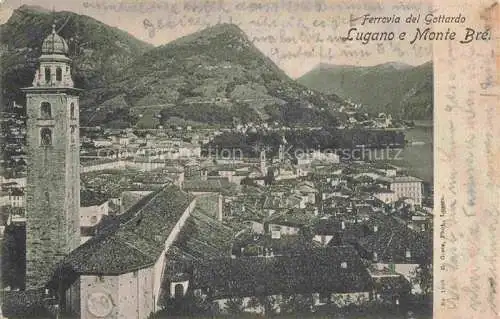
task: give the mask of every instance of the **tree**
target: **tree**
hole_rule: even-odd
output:
[[[26,258],[25,227],[23,226],[16,226],[12,225],[7,226],[4,233],[4,237],[2,241],[1,262],[1,268],[2,284],[5,286],[9,286],[12,288],[24,288],[24,278]]]
[[[244,310],[243,299],[238,297],[230,297],[227,301],[225,307],[225,311],[230,314],[241,314]]]
[[[158,312],[151,316],[151,319],[156,318],[164,318],[173,315],[185,316],[208,315],[213,315],[217,313],[217,310],[215,304],[200,296],[194,295],[190,293],[183,297],[170,298],[170,297],[165,300],[164,299],[165,309]]]
[[[281,306],[281,313],[288,313],[299,314],[306,313],[310,312],[313,304],[312,296],[310,295],[292,294],[294,295],[284,296]]]
[[[432,295],[433,285],[433,280],[432,265],[426,263],[422,263],[414,270],[413,275],[412,283],[420,286],[422,293],[423,297],[429,297]]]
[[[263,310],[263,315],[267,316],[271,316],[276,314],[277,313],[276,302],[276,298],[273,296],[266,296],[262,295],[257,297],[252,297],[248,303],[247,307],[252,308],[257,308],[261,306]]]

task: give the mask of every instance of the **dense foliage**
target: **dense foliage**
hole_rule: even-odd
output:
[[[4,236],[1,242],[1,272],[2,286],[7,288],[7,286],[13,289],[24,288],[26,263],[26,233],[25,226],[16,226],[12,224],[5,228]]]

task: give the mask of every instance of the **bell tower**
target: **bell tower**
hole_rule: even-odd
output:
[[[79,221],[80,189],[79,138],[79,90],[74,88],[71,76],[71,61],[68,55],[68,46],[64,39],[57,34],[53,24],[51,34],[43,41],[41,54],[32,87],[22,89],[26,94],[28,163],[28,170],[26,196],[26,288],[33,288],[45,285],[52,274],[56,264],[67,254],[79,245],[80,237]]]
[[[261,150],[260,155],[260,169],[261,173],[265,176],[267,175],[266,156],[266,152],[265,150]]]

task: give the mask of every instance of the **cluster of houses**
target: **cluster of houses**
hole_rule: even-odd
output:
[[[333,304],[340,306],[376,301],[397,304],[404,302],[405,296],[423,291],[415,278],[418,267],[431,264],[432,208],[423,207],[425,196],[422,180],[408,175],[398,167],[384,164],[356,162],[342,163],[336,154],[325,154],[318,150],[294,160],[284,157],[284,144],[275,158],[267,158],[264,150],[258,158],[221,159],[202,156],[196,133],[189,141],[148,134],[140,137],[129,131],[108,134],[107,140],[92,139],[92,147],[82,147],[80,210],[81,245],[69,255],[45,290],[30,295],[34,300],[45,299],[62,286],[67,293],[58,302],[67,311],[80,314],[80,318],[112,318],[132,312],[140,318],[169,307],[169,300],[194,295],[211,302],[223,313],[237,297],[244,311],[265,312],[270,310],[255,300],[264,296],[273,300],[273,310],[278,312],[291,295],[307,296],[313,309]],[[2,205],[23,209],[25,178],[2,179]],[[21,211],[4,219],[8,223],[23,225],[26,221]],[[81,308],[96,299],[108,301],[108,309]]]
[[[294,298],[306,300],[307,309],[354,306],[372,302],[398,306],[430,285],[416,276],[432,264],[432,210],[422,206],[424,196],[422,181],[394,167],[365,163],[341,163],[338,156],[315,151],[295,159],[285,156],[285,145],[281,145],[277,158],[268,158],[264,149],[258,158],[220,159],[202,155],[200,145],[221,131],[216,131],[201,137],[190,129],[175,138],[162,132],[140,134],[129,130],[103,133],[98,130],[79,139],[77,89],[73,88],[67,42],[58,35],[54,23],[51,34],[45,38],[32,87],[23,89],[27,95],[30,180],[27,199],[19,188],[26,180],[12,169],[1,190],[8,192],[9,216],[0,215],[11,225],[1,263],[9,265],[8,273],[20,278],[19,287],[3,287],[0,314],[5,317],[145,318],[162,310],[173,316],[179,303],[187,309],[209,304],[209,314],[246,311],[262,313],[279,312]],[[23,214],[25,200],[27,213]]]
[[[14,179],[26,176],[26,155],[25,150],[26,128],[25,123],[26,117],[22,115],[23,107],[15,103],[12,105],[5,107],[3,112],[0,112],[0,138],[2,142],[0,146],[2,155],[0,158],[0,166],[2,178]]]
[[[65,271],[68,277],[52,279],[62,281],[72,297],[65,300],[67,308],[81,313],[81,318],[90,318],[101,313],[99,309],[84,309],[77,306],[107,291],[111,306],[104,316],[112,318],[133,310],[141,317],[167,307],[169,300],[194,294],[215,304],[222,312],[233,298],[240,298],[245,311],[263,312],[264,307],[254,302],[256,297],[266,296],[273,299],[277,312],[286,295],[299,294],[311,297],[313,307],[321,307],[329,304],[344,305],[376,300],[400,304],[408,294],[421,292],[420,284],[414,280],[418,267],[431,264],[432,236],[432,216],[429,208],[422,207],[423,190],[422,181],[414,177],[403,175],[397,167],[364,163],[348,164],[317,160],[299,165],[282,160],[267,159],[263,153],[260,158],[231,164],[198,158],[168,161],[165,167],[148,170],[128,167],[82,174],[82,186],[80,217],[81,245],[66,258]]]

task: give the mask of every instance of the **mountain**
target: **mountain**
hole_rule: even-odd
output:
[[[54,20],[59,34],[67,40],[73,62],[73,76],[76,86],[87,90],[91,89],[104,88],[122,71],[123,66],[128,64],[136,57],[149,49],[153,46],[138,40],[126,32],[106,25],[90,17],[64,11],[52,13],[40,7],[24,5],[15,10],[6,24],[0,26],[0,57],[3,92],[2,93],[2,101],[9,101],[14,99],[24,105],[24,97],[19,88],[31,85],[37,58],[40,54],[40,47],[43,40],[51,31]]]
[[[0,54],[2,89],[1,101],[5,103],[14,100],[24,105],[24,95],[18,88],[30,86],[33,79],[36,60],[40,54],[40,49],[43,39],[50,34],[54,20],[59,34],[67,40],[73,64],[73,76],[76,86],[87,90],[100,88],[104,88],[121,72],[123,67],[131,62],[134,58],[151,49],[152,45],[143,42],[123,31],[104,24],[90,17],[76,14],[71,12],[51,12],[41,7],[24,5],[15,10],[7,22],[0,26]]]
[[[336,122],[335,107],[343,101],[334,94],[326,95],[307,88],[291,79],[268,58],[255,47],[241,29],[231,24],[219,24],[181,38],[162,46],[152,49],[140,56],[125,68],[122,74],[107,91],[108,95],[96,101],[102,102],[101,106],[118,97],[129,106],[131,116],[138,118],[137,125],[148,127],[160,124],[167,125],[175,123],[174,119],[179,119],[212,124],[222,124],[277,121],[283,123],[302,124],[306,123],[323,124]]]
[[[23,6],[16,10],[6,24],[0,26],[0,57],[3,92],[1,98],[4,103],[14,100],[21,104],[25,103],[23,95],[19,88],[31,85],[42,41],[49,34],[55,16],[58,33],[67,40],[73,62],[73,76],[77,87],[85,89],[81,99],[81,126],[99,125],[113,127],[123,127],[134,125],[141,127],[152,127],[183,121],[197,123],[222,124],[273,121],[294,124],[336,124],[337,118],[336,108],[345,101],[333,93],[325,94],[309,89],[290,78],[254,46],[245,34],[236,25],[220,24],[178,39],[161,47],[153,47],[118,29],[106,25],[92,18],[70,12],[52,13],[42,8],[30,6]]]
[[[308,87],[326,93],[335,92],[341,97],[364,105],[367,111],[372,114],[383,112],[388,113],[397,118],[426,120],[432,119],[433,107],[433,64],[429,62],[414,67],[403,63],[391,62],[384,64],[366,67],[352,66],[344,66],[321,64],[298,79],[298,82]]]

